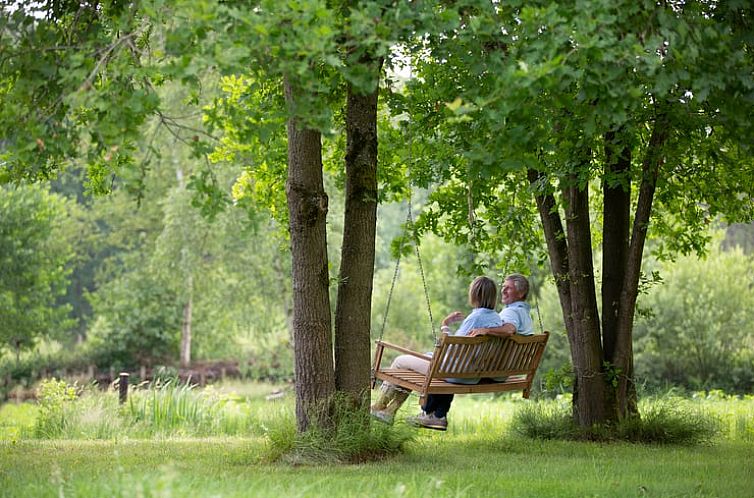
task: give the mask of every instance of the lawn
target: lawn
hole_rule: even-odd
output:
[[[606,444],[528,440],[509,434],[510,415],[522,401],[466,396],[455,401],[447,434],[416,430],[415,439],[406,444],[405,452],[382,461],[356,465],[292,465],[284,463],[264,463],[268,445],[262,429],[231,437],[192,437],[164,435],[138,439],[112,433],[107,439],[63,439],[41,440],[23,436],[24,431],[10,426],[31,415],[32,408],[9,405],[0,410],[0,495],[10,497],[132,497],[237,497],[343,496],[468,497],[499,496],[518,497],[617,497],[670,496],[754,497],[754,442],[746,433],[735,433],[735,426],[749,430],[754,405],[753,401],[703,401],[708,408],[726,418],[730,427],[725,436],[705,446],[665,446],[618,443]],[[257,404],[269,403],[271,414],[291,407],[289,399],[265,403],[262,398]]]

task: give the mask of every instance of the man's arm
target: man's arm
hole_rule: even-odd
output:
[[[472,336],[491,335],[501,337],[506,337],[516,334],[516,327],[510,323],[506,323],[500,326],[491,328],[476,328],[471,330],[467,335]]]

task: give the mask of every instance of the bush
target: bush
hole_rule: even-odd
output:
[[[736,393],[745,393],[754,391],[754,331],[751,326],[754,321],[754,259],[738,250],[725,252],[712,248],[705,261],[690,257],[681,257],[677,262],[662,269],[665,284],[653,288],[639,303],[649,311],[639,314],[635,327],[635,377],[646,380],[651,388],[668,384],[694,390],[717,388]]]
[[[64,433],[65,429],[69,422],[72,409],[72,402],[77,398],[76,387],[68,385],[65,381],[54,379],[46,379],[41,382],[37,391],[37,395],[39,406],[39,411],[34,430],[36,436],[42,438],[54,438]]]

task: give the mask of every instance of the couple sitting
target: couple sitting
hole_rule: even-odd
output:
[[[505,278],[502,290],[502,302],[507,306],[498,314],[494,309],[497,298],[497,290],[494,281],[486,277],[478,277],[470,284],[468,297],[472,312],[464,318],[463,312],[456,311],[448,315],[442,322],[441,332],[451,334],[450,324],[463,321],[454,335],[465,336],[491,335],[505,337],[515,334],[532,335],[533,331],[529,305],[525,301],[528,296],[529,288],[528,280],[521,274],[513,274]],[[447,430],[447,414],[453,399],[453,394],[428,394],[419,416],[407,418],[410,424],[420,427],[438,430]],[[392,423],[396,413],[409,396],[409,391],[389,383],[383,383],[377,400],[371,407],[371,416],[387,423]],[[400,355],[393,362],[390,368],[407,369],[426,374],[429,368],[429,361],[410,355]],[[466,384],[477,384],[481,379],[444,379],[448,382]]]

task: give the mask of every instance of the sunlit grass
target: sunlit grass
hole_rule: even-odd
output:
[[[743,463],[754,461],[754,446],[750,431],[754,423],[754,400],[715,395],[680,399],[679,403],[698,406],[720,418],[725,428],[719,439],[706,446],[667,446],[530,440],[510,434],[511,419],[519,408],[558,401],[523,400],[517,394],[498,397],[487,395],[457,396],[449,415],[449,429],[445,433],[407,428],[401,419],[418,411],[418,399],[413,395],[399,414],[398,428],[413,434],[402,452],[392,453],[386,459],[345,466],[338,458],[338,450],[310,440],[312,455],[324,451],[324,458],[307,458],[306,452],[292,453],[293,457],[275,459],[273,441],[293,441],[295,426],[292,392],[266,400],[278,387],[220,385],[210,389],[171,387],[154,392],[145,386],[130,395],[144,418],[139,420],[129,414],[130,408],[118,404],[116,393],[84,392],[75,402],[75,420],[68,424],[66,439],[36,440],[32,430],[37,409],[31,404],[0,406],[0,495],[10,497],[189,496],[201,497],[284,496],[319,497],[384,496],[418,497],[430,495],[441,497],[516,496],[522,497],[621,496],[749,496],[753,488],[751,472]],[[173,396],[175,406],[150,411],[154,397]],[[146,412],[162,414],[165,419],[152,429]],[[204,409],[213,414],[213,423],[195,413]]]

